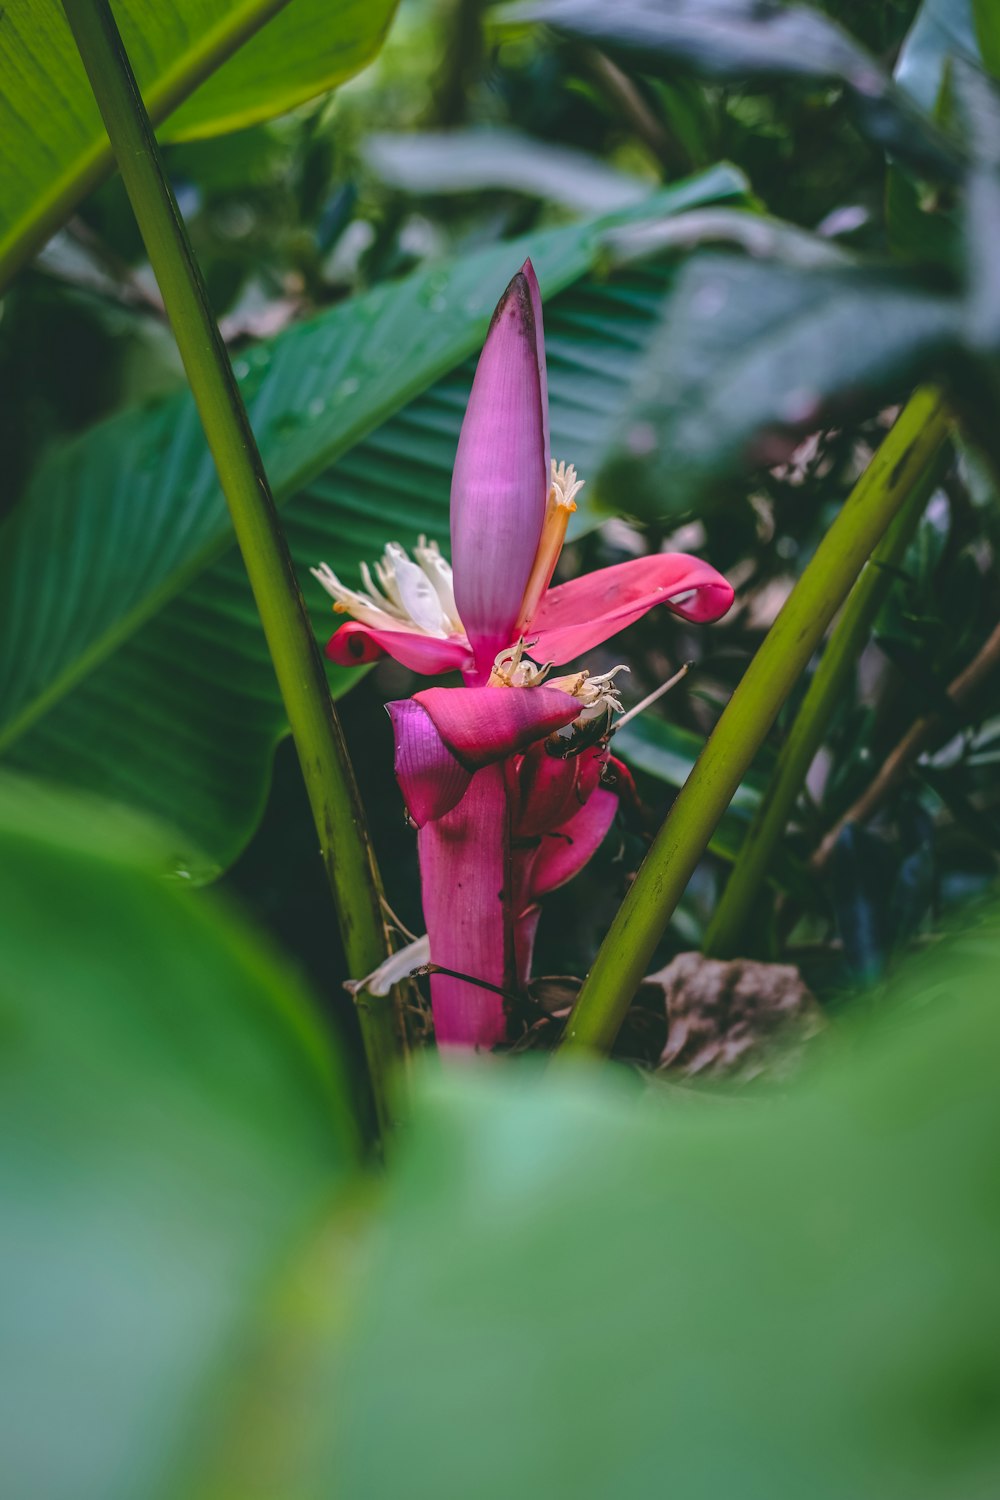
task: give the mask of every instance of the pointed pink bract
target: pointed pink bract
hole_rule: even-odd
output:
[[[613,792],[598,787],[567,822],[542,839],[541,846],[532,866],[529,881],[530,896],[533,901],[564,884],[576,875],[591,858],[609,831],[618,807],[618,799]]]
[[[475,655],[479,676],[487,677],[496,654],[513,641],[518,614],[541,534],[549,482],[547,443],[547,398],[539,296],[533,271],[528,266],[514,276],[498,304],[481,354],[459,440],[451,488],[451,531],[456,605]]]

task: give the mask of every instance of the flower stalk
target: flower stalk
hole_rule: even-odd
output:
[[[660,939],[711,836],[786,699],[871,554],[924,475],[946,435],[948,419],[940,393],[923,388],[915,393],[843,506],[741,680],[652,845],[604,941],[572,1011],[561,1043],[564,1053],[609,1051]]]
[[[366,975],[383,961],[390,946],[381,904],[381,887],[348,754],[258,448],[176,201],[163,171],[152,128],[107,0],[63,0],[64,9],[98,104],[168,314],[220,480],[256,602],[301,765],[351,972]],[[392,1001],[361,995],[356,998],[379,1130],[383,1135],[391,1120],[387,1077],[400,1045]]]
[[[458,669],[466,686],[425,690],[388,706],[395,734],[397,778],[417,837],[436,1037],[439,1047],[487,1050],[510,1038],[510,997],[522,992],[529,976],[541,897],[574,877],[601,843],[632,780],[609,752],[614,717],[621,707],[614,678],[622,668],[594,676],[584,668],[559,676],[550,675],[660,604],[689,621],[714,621],[729,608],[734,591],[711,566],[685,554],[655,554],[551,587],[581,481],[572,465],[551,459],[541,296],[532,266],[527,261],[499,300],[479,362],[457,449],[451,496],[452,569],[434,544],[421,537],[412,554],[393,542],[373,570],[362,569],[363,589],[348,588],[325,563],[313,571],[341,614],[351,615],[330,640],[326,651],[337,662],[368,661],[387,653],[413,670],[431,675]],[[372,983],[384,984],[389,965]]]

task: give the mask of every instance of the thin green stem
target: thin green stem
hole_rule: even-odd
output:
[[[877,546],[837,620],[778,759],[765,796],[752,823],[706,933],[703,951],[710,957],[729,958],[740,952],[752,916],[765,896],[768,871],[813,760],[821,744],[893,580],[893,570],[901,564],[927,502],[949,459],[947,424],[943,417],[934,424],[939,436],[937,448],[929,454],[923,472],[917,476],[910,495]]]
[[[783,704],[871,553],[917,484],[940,445],[948,424],[942,398],[935,390],[916,391],[822,541],[734,693],[684,787],[678,795],[606,937],[569,1018],[563,1040],[564,1050],[609,1050],[661,936],[711,836]]]
[[[388,937],[382,909],[380,882],[353,773],[323,667],[248,417],[181,216],[163,171],[155,138],[107,0],[62,0],[103,119],[167,310],[231,515],[298,752],[351,973],[363,976],[376,968],[388,953]],[[383,1134],[391,1119],[387,1090],[391,1061],[399,1049],[394,1003],[361,994],[358,1009],[379,1128]]]

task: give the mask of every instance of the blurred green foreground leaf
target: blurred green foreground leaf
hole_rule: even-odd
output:
[[[352,1376],[335,1423],[340,1439],[329,1472],[345,1495],[598,1497],[651,1495],[832,1500],[987,1497],[1000,1480],[1000,1185],[996,1168],[1000,1018],[995,1002],[996,927],[966,948],[911,971],[910,994],[878,1020],[838,1035],[786,1096],[639,1095],[606,1073],[521,1078],[456,1075],[431,1087],[373,1247],[363,1311],[344,1358]]]
[[[153,833],[108,811],[5,778],[0,783],[0,1257],[4,1308],[0,1360],[0,1428],[5,1494],[13,1500],[125,1500],[183,1492],[196,1455],[211,1431],[213,1403],[243,1348],[249,1317],[290,1247],[341,1184],[357,1153],[344,1087],[326,1041],[293,981],[239,927],[158,874],[170,852]]]
[[[342,1196],[354,1149],[336,1072],[292,982],[232,922],[154,874],[168,853],[149,835],[90,807],[9,780],[0,786],[0,1174],[5,1332],[0,1346],[6,1493],[18,1500],[177,1496],[609,1496],[649,1495],[987,1500],[1000,1477],[1000,1308],[996,969],[1000,940],[996,919],[912,966],[907,985],[866,1019],[835,1023],[804,1074],[780,1093],[643,1089],[622,1074],[482,1065],[424,1077],[411,1126],[383,1190]]]

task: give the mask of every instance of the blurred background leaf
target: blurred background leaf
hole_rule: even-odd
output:
[[[672,71],[679,64],[712,78],[773,80],[783,78],[838,82],[848,90],[860,128],[881,147],[935,173],[954,176],[958,165],[957,154],[931,121],[914,110],[862,45],[818,9],[803,5],[775,4],[770,0],[621,0],[614,6],[603,5],[600,0],[519,0],[501,13],[510,21],[539,21],[623,53],[640,71]]]
[[[912,25],[901,47],[895,69],[895,80],[930,114],[937,110],[949,58],[965,57],[975,62],[981,61],[973,14],[973,0],[922,0]]]
[[[899,276],[858,267],[801,269],[703,252],[686,263],[644,363],[635,376],[630,404],[601,481],[620,506],[642,515],[678,514],[719,500],[723,483],[749,470],[774,466],[789,458],[803,436],[819,427],[869,411],[907,390],[914,380],[941,369],[959,344],[961,311],[957,300],[933,294]]]

